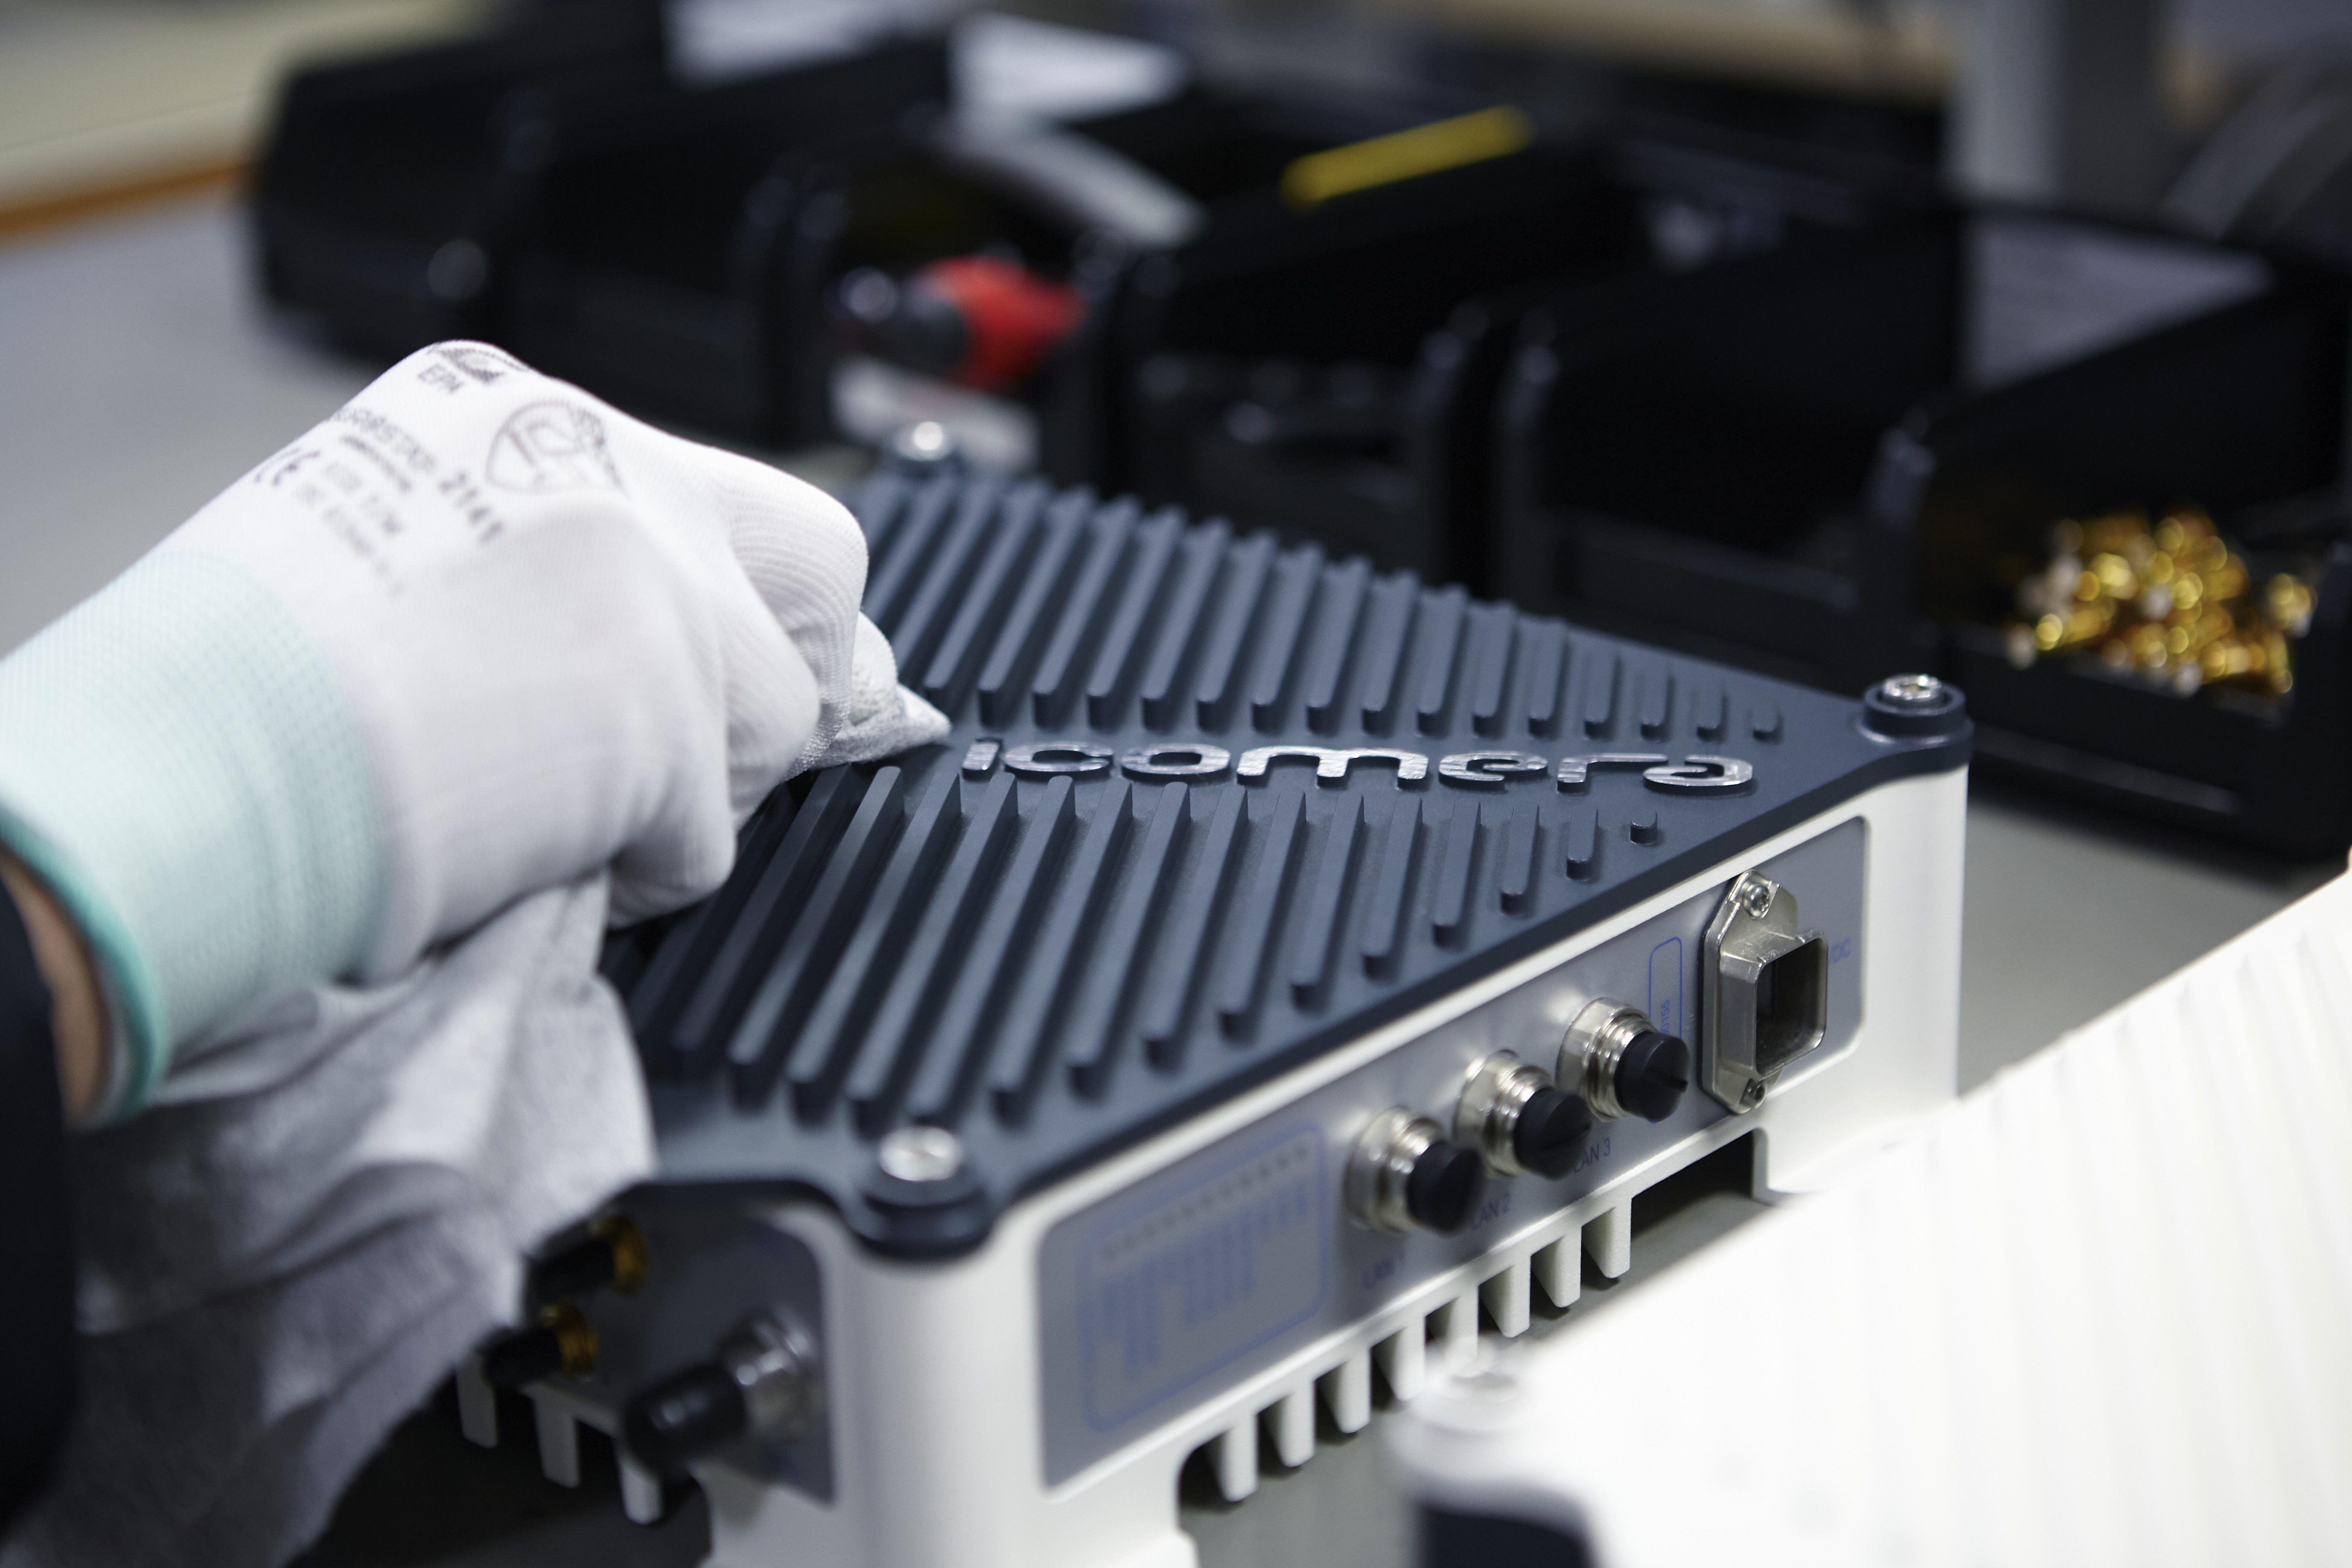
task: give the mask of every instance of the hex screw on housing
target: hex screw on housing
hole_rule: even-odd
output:
[[[933,1126],[918,1125],[897,1128],[883,1137],[877,1150],[877,1163],[886,1175],[908,1183],[926,1184],[946,1181],[962,1171],[966,1158],[961,1142],[951,1131]]]
[[[912,476],[959,471],[962,466],[962,451],[950,432],[939,421],[925,419],[909,424],[895,433],[882,457],[886,467]]]
[[[1945,684],[1935,676],[1924,674],[1906,674],[1890,677],[1880,682],[1876,692],[1886,703],[1904,708],[1929,708],[1939,706],[1944,700]]]
[[[1862,724],[1865,731],[1885,740],[1928,742],[1956,738],[1969,728],[1965,700],[1958,689],[1929,674],[1913,673],[1888,677],[1869,687],[1863,695]]]

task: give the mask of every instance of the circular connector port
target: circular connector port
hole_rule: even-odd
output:
[[[1456,1142],[1478,1149],[1494,1173],[1506,1176],[1528,1173],[1556,1180],[1573,1169],[1594,1119],[1581,1097],[1559,1088],[1542,1068],[1518,1060],[1511,1052],[1496,1052],[1474,1068],[1456,1109],[1454,1131]]]
[[[1483,1193],[1485,1176],[1482,1163],[1476,1153],[1455,1143],[1440,1142],[1417,1158],[1406,1184],[1406,1210],[1411,1218],[1422,1227],[1439,1234],[1452,1235],[1465,1228],[1475,1215]]]
[[[623,1412],[623,1443],[639,1462],[666,1478],[682,1475],[689,1464],[745,1438],[782,1440],[807,1427],[817,1408],[820,1386],[813,1345],[794,1326],[764,1313],[745,1321],[721,1342],[711,1362],[688,1367],[637,1394]]]
[[[1612,1119],[1631,1114],[1653,1122],[1663,1121],[1678,1106],[1690,1080],[1691,1051],[1685,1041],[1658,1029],[1637,1007],[1603,998],[1589,1004],[1573,1022],[1561,1047],[1559,1079],[1578,1086],[1598,1116]]]
[[[527,1292],[530,1300],[543,1302],[581,1296],[609,1288],[622,1294],[632,1294],[644,1284],[648,1269],[646,1241],[632,1221],[624,1215],[608,1215],[593,1225],[584,1235],[532,1261],[527,1278]]]
[[[1465,1228],[1475,1215],[1485,1188],[1485,1163],[1475,1150],[1446,1140],[1442,1127],[1434,1121],[1396,1107],[1376,1117],[1359,1140],[1350,1158],[1346,1183],[1348,1205],[1355,1219],[1371,1228],[1402,1233],[1420,1229],[1450,1236]]]
[[[691,1461],[723,1448],[746,1435],[749,1411],[741,1390],[723,1367],[707,1363],[689,1367],[667,1378],[630,1402],[624,1414],[624,1442],[633,1457],[660,1476],[680,1476]]]
[[[1531,1096],[1519,1115],[1511,1143],[1514,1154],[1521,1168],[1547,1179],[1559,1179],[1572,1171],[1594,1121],[1590,1109],[1580,1097],[1548,1086]]]
[[[495,1387],[516,1388],[553,1376],[583,1377],[594,1369],[599,1349],[598,1336],[583,1313],[571,1303],[556,1303],[540,1309],[531,1325],[494,1337],[481,1347],[481,1370],[484,1380]]]

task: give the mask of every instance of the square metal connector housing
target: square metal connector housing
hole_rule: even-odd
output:
[[[1797,900],[1786,888],[1749,872],[1737,879],[1708,926],[1705,942],[1702,1079],[1710,1095],[1737,1112],[1756,1107],[1787,1066],[1822,1045],[1826,1030],[1828,949],[1820,932],[1802,931]]]

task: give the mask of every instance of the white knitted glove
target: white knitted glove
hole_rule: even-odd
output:
[[[217,1028],[293,987],[332,977],[387,977],[522,895],[612,864],[617,921],[670,910],[714,889],[730,867],[734,828],[778,781],[826,753],[858,688],[898,681],[870,668],[879,638],[856,637],[866,552],[854,520],[830,497],[763,465],[664,435],[484,345],[450,342],[411,355],[331,417],[232,486],[116,583],[0,664],[0,832],[71,907],[106,971],[121,1043],[111,1105],[119,1112],[142,1101],[177,1043]],[[915,704],[877,728],[898,744],[935,738],[946,723]]]

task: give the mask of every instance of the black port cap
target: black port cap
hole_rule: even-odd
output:
[[[1406,1184],[1406,1211],[1417,1225],[1438,1234],[1454,1234],[1465,1228],[1474,1217],[1484,1191],[1486,1178],[1484,1159],[1468,1147],[1442,1140],[1430,1144],[1416,1160]]]
[[[1564,1176],[1573,1169],[1593,1121],[1590,1109],[1581,1097],[1553,1087],[1539,1089],[1521,1107],[1513,1133],[1512,1152],[1521,1168],[1549,1180]]]
[[[536,1325],[501,1335],[483,1346],[481,1367],[483,1378],[494,1387],[512,1388],[556,1375],[562,1368],[564,1357],[561,1336],[554,1328]]]
[[[1662,1121],[1676,1108],[1689,1084],[1691,1050],[1684,1040],[1654,1030],[1643,1030],[1629,1042],[1620,1058],[1615,1074],[1614,1093],[1619,1104],[1628,1112],[1653,1122]]]
[[[744,1435],[749,1426],[749,1411],[741,1388],[725,1370],[712,1363],[688,1367],[632,1398],[624,1412],[623,1440],[632,1457],[661,1476],[674,1477],[683,1473],[688,1463],[728,1446]]]

